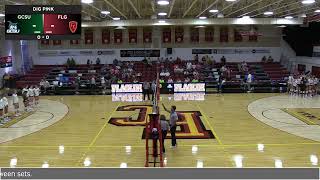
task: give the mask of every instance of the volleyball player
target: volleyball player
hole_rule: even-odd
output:
[[[34,91],[34,102],[36,106],[40,103],[39,102],[40,88],[37,86],[35,86]]]
[[[13,102],[14,110],[15,115],[13,116],[17,117],[21,115],[19,112],[19,99],[17,93],[17,92],[15,89],[12,95]]]

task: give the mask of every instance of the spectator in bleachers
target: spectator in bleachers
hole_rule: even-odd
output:
[[[79,89],[81,85],[81,77],[79,76],[78,75],[75,79],[75,86],[76,94],[79,94]]]
[[[167,81],[167,83],[173,83],[173,80],[170,76]]]
[[[96,86],[96,79],[94,75],[92,75],[90,81],[91,90],[92,88],[93,90]]]
[[[267,62],[270,63],[274,61],[272,57],[270,56],[269,55]]]
[[[177,78],[176,81],[177,83],[181,83],[182,82],[180,78]]]
[[[96,65],[100,65],[101,62],[99,57],[98,59],[97,57],[96,61]]]
[[[170,75],[170,73],[168,69],[163,69],[160,74],[160,76],[167,77],[171,76]]]
[[[198,83],[200,81],[198,79],[194,77],[192,81],[190,82],[194,83]]]
[[[261,60],[262,63],[266,63],[267,61],[267,60],[266,56],[263,56]]]
[[[218,87],[217,85],[218,90],[217,88],[218,93],[222,93],[223,91],[224,85],[226,82],[226,78],[222,75],[220,75],[218,81]]]
[[[220,60],[222,65],[224,66],[226,64],[226,60],[225,56],[222,56]]]
[[[119,62],[117,59],[114,59],[113,61],[113,65],[117,66]]]
[[[87,66],[90,66],[90,59],[88,59],[87,62]]]
[[[174,68],[174,73],[181,74],[179,73],[183,73],[184,69],[179,67],[179,65],[175,65]]]
[[[191,70],[192,68],[192,63],[191,62],[187,62],[186,67],[187,70]]]
[[[199,57],[197,53],[194,58],[195,63],[196,62],[199,62]]]
[[[147,97],[149,101],[150,99],[150,82],[144,81],[143,84],[143,100],[146,101],[146,97]]]
[[[191,81],[189,77],[186,77],[184,81],[185,83],[189,83]]]

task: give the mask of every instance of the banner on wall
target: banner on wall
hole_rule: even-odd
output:
[[[0,57],[0,68],[3,68],[12,67],[12,56],[2,56],[4,57]]]
[[[62,56],[83,56],[100,55],[113,55],[115,53],[114,50],[98,50],[90,51],[80,50],[78,51],[43,51],[39,52],[39,56],[42,57]]]
[[[271,53],[270,49],[213,49],[213,54],[267,54]]]
[[[130,34],[128,34],[129,38],[129,43],[137,43],[137,29],[135,28],[133,29],[129,29],[128,33]]]
[[[175,30],[175,42],[178,43],[182,43],[184,38],[184,31],[183,27],[176,27]]]
[[[123,39],[122,38],[122,30],[117,29],[117,30],[114,31],[114,42],[115,44],[119,44],[122,43]]]
[[[93,44],[93,38],[94,40],[93,36],[93,32],[91,31],[86,31],[85,34],[85,44]]]
[[[314,46],[313,49],[313,57],[320,57],[320,46]]]
[[[150,28],[144,28],[143,31],[143,42],[146,43],[152,43],[152,29]]]
[[[162,34],[163,43],[171,43],[171,29],[170,28],[167,28],[163,29],[163,36]]]
[[[160,57],[160,50],[120,50],[120,56],[123,57]]]
[[[229,31],[228,27],[220,27],[220,42],[228,42],[229,40]]]
[[[197,42],[195,43],[199,42],[199,28],[192,28],[190,31],[190,36],[191,42]]]
[[[212,49],[192,49],[192,54],[212,54]]]
[[[214,28],[213,27],[209,27],[205,29],[205,41],[208,42],[213,42],[214,40]]]
[[[101,38],[102,37],[101,41],[102,39],[102,44],[109,44],[110,42],[110,30],[109,29],[106,29],[102,30],[102,32],[101,36],[102,34]]]

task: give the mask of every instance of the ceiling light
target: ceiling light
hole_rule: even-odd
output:
[[[287,26],[283,25],[279,25],[281,26],[276,26],[280,28],[285,28]]]
[[[161,0],[157,1],[157,4],[162,5],[168,5],[169,3],[169,1],[165,0]]]
[[[157,22],[161,23],[165,23],[167,21],[163,20],[160,20]]]
[[[1,13],[0,12],[0,17],[4,17],[6,15]]]
[[[204,16],[201,16],[198,18],[203,20],[208,18]]]
[[[110,11],[101,11],[101,14],[108,15],[110,14]]]
[[[212,9],[208,11],[211,13],[218,13],[220,11],[216,9]]]
[[[292,19],[294,17],[290,16],[286,16],[285,19]]]
[[[315,3],[315,0],[303,0],[302,3],[303,4],[311,4]]]
[[[320,9],[316,10],[313,12],[317,13],[320,13]]]
[[[116,21],[120,20],[120,17],[115,17],[112,19]]]
[[[197,26],[194,27],[196,28],[205,28],[205,26],[201,25]]]
[[[161,12],[157,14],[160,16],[166,16],[168,14],[164,12]]]
[[[273,15],[273,12],[271,11],[268,11],[264,12],[264,15]]]
[[[82,3],[88,4],[93,3],[93,0],[81,0]]]
[[[302,18],[306,18],[308,16],[304,13],[302,14],[301,15]],[[320,13],[320,10],[319,11]]]
[[[114,29],[122,30],[126,29],[126,28],[122,26],[118,26]]]
[[[250,18],[250,16],[244,16],[241,18]]]
[[[237,0],[225,0],[228,2],[235,2]]]
[[[224,15],[222,13],[218,13],[217,16],[217,18],[224,18]]]

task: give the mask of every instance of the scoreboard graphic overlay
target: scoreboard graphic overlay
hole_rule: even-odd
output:
[[[40,40],[44,39],[59,40],[70,40],[81,39],[81,5],[70,5],[66,6],[58,5],[43,6],[31,5],[5,5],[5,40]]]

